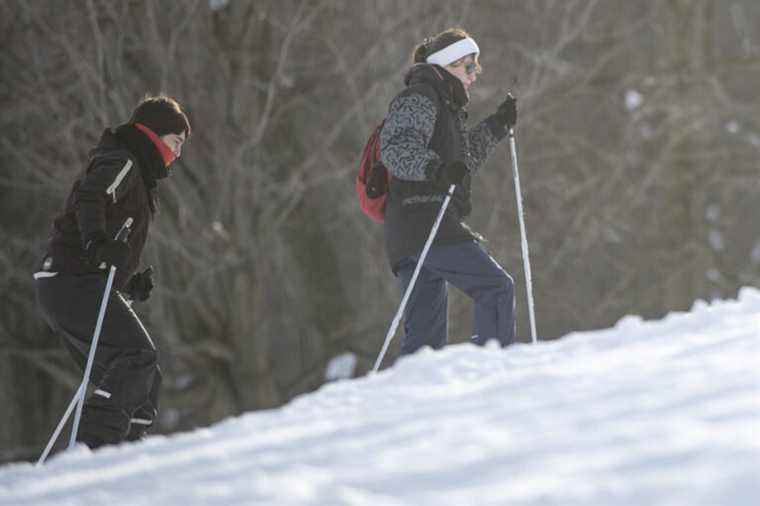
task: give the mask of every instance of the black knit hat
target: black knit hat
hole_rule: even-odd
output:
[[[135,109],[129,121],[130,124],[140,123],[144,125],[160,136],[170,134],[177,134],[186,133],[186,137],[190,137],[191,129],[190,124],[186,115],[177,101],[167,96],[157,96],[153,97],[146,97]]]

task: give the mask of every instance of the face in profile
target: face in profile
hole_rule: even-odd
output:
[[[181,154],[182,147],[186,139],[186,132],[182,132],[181,134],[170,133],[159,137],[172,151],[176,158],[180,158]]]
[[[469,90],[470,86],[477,80],[477,76],[482,70],[477,60],[477,55],[472,54],[464,57],[446,66],[446,70],[459,79],[463,84],[466,90]]]

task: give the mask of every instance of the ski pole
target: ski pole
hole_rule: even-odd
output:
[[[93,337],[82,383],[81,383],[54,432],[47,444],[45,449],[36,464],[38,466],[44,463],[64,426],[68,420],[75,406],[77,406],[77,412],[75,416],[75,423],[69,444],[69,448],[73,447],[73,442],[75,442],[84,399],[85,397],[95,353],[101,330],[107,304],[116,270],[114,266],[111,266]],[[133,220],[130,216],[124,223],[116,235],[116,240],[122,240],[126,241]]]
[[[79,393],[79,398],[74,417],[73,427],[71,432],[69,444],[69,449],[75,445],[85,397],[86,390],[90,376],[106,310],[116,271],[116,267],[111,264],[104,294],[102,299],[95,330],[92,340],[82,383]],[[121,240],[126,241],[133,220],[130,216],[125,222],[117,234],[115,240]]]
[[[532,286],[532,280],[527,239],[519,174],[517,158],[517,154],[514,128],[510,127],[509,132],[509,139],[513,172],[521,236],[522,252],[525,274],[529,316],[532,340],[533,345],[537,343],[537,337]]]
[[[85,385],[82,383],[77,390],[68,407],[55,430],[42,454],[39,458],[36,464],[38,466],[44,463],[50,452],[54,444],[57,440],[64,426],[71,414],[80,396],[83,395],[82,390]]]
[[[386,335],[383,346],[372,370],[373,374],[377,372],[399,324],[404,310],[415,284],[420,271],[428,252],[431,246],[449,203],[455,190],[456,185],[452,184],[449,188],[447,195],[439,211],[415,268],[414,272],[390,327]]]

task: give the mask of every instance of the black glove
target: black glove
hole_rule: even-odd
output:
[[[130,248],[128,243],[107,238],[104,233],[100,233],[87,241],[85,248],[91,265],[98,269],[106,269],[112,265],[118,270],[122,269],[126,266],[130,252]]]
[[[142,302],[148,299],[151,291],[154,287],[153,278],[153,272],[152,265],[142,272],[138,272],[131,277],[127,283],[123,291],[133,300]]]
[[[464,162],[460,160],[457,160],[440,167],[436,181],[437,185],[448,190],[451,184],[460,186],[464,178],[469,172],[469,170]]]
[[[515,126],[517,119],[517,109],[516,104],[517,100],[509,92],[506,98],[499,106],[494,116],[498,122],[508,128]]]

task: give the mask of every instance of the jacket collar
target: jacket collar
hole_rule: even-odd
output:
[[[405,75],[404,81],[407,86],[412,86],[418,84],[426,84],[432,86],[438,93],[442,100],[448,104],[453,110],[463,109],[469,103],[469,95],[460,80],[442,67],[438,65],[423,63],[419,63],[412,66]]]
[[[157,184],[156,181],[168,177],[168,171],[161,153],[151,139],[133,125],[125,124],[114,129],[113,133],[122,144],[133,154],[138,158],[144,180],[149,189],[155,188]]]

